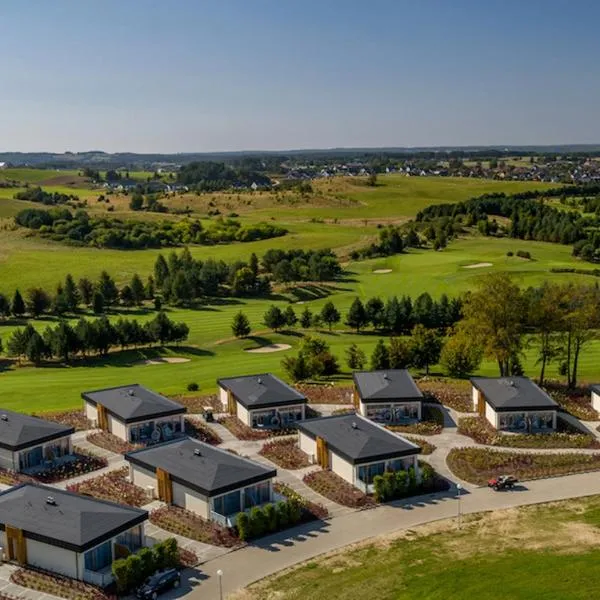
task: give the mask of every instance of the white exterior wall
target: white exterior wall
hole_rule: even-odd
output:
[[[8,449],[4,449],[0,448],[0,467],[9,470],[18,470],[18,453],[14,453]],[[15,457],[17,457],[17,461],[15,464]]]
[[[84,400],[84,412],[87,419],[96,424],[98,419],[96,406],[87,401]]]
[[[149,486],[153,487],[155,491],[155,495],[158,492],[156,476],[155,474],[139,466],[130,463],[130,476],[133,484],[142,488],[145,489]]]
[[[109,432],[125,441],[128,441],[128,435],[127,428],[126,424],[116,418],[112,415],[107,413],[108,429]]]
[[[250,412],[244,407],[236,400],[236,404],[237,416],[243,423],[250,427],[252,426],[251,417]]]
[[[175,500],[175,488],[181,488],[182,498],[183,496],[183,502],[182,506],[188,510],[197,514],[206,519],[210,519],[210,500],[204,497],[199,493],[195,491],[176,483],[173,483],[173,488],[174,498]]]
[[[498,414],[496,412],[490,404],[486,402],[485,405],[485,416],[492,426],[497,429],[499,424],[498,418]]]
[[[473,411],[477,412],[480,393],[481,392],[477,389],[473,385],[472,390]]]
[[[354,486],[355,467],[344,459],[330,450],[329,451],[329,458],[330,470]]]
[[[298,443],[300,450],[307,454],[312,461],[316,460],[316,455],[317,449],[316,440],[311,438],[303,432],[298,433],[299,436]]]
[[[185,504],[186,502],[185,492],[187,488],[186,488],[180,484],[175,482],[171,482],[172,492],[172,504],[183,508],[187,508]]]
[[[600,412],[600,394],[594,391],[593,391],[591,395],[591,398],[592,406],[596,411]]]
[[[65,575],[72,578],[82,578],[82,572],[78,572],[78,553],[62,548],[26,538],[27,554],[27,564],[57,573]]]
[[[219,398],[222,405],[223,412],[227,412],[228,410],[228,397],[227,390],[221,387],[219,387]]]

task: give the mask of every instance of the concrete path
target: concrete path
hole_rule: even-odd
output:
[[[10,582],[10,577],[13,572],[19,569],[19,567],[15,565],[7,563],[0,563],[0,593],[24,600],[61,600],[59,597],[20,586]]]
[[[201,567],[201,572],[191,575],[179,592],[165,595],[165,600],[182,597],[201,600],[219,600],[217,569],[221,570],[224,596],[253,582],[304,561],[312,559],[320,555],[375,536],[407,529],[429,522],[458,516],[459,503],[454,492],[426,496],[382,506],[370,510],[338,516],[328,521],[305,525],[261,540],[238,551],[208,562]],[[484,487],[463,492],[460,502],[461,513],[467,514],[585,496],[600,493],[600,476],[596,473],[583,474],[528,482],[526,486],[510,492],[494,492]]]

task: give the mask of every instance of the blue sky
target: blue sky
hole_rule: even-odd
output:
[[[496,144],[600,143],[600,38],[596,29],[600,18],[600,2],[577,0],[506,0],[501,3],[454,0],[373,0],[369,2],[314,0],[0,0],[0,150],[184,152],[248,149]]]

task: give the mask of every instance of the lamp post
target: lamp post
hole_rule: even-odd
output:
[[[219,593],[219,600],[223,600],[223,596],[222,581],[223,572],[220,568],[216,573],[218,577]]]
[[[461,527],[461,496],[462,486],[459,482],[459,484],[457,484],[457,493],[458,509],[458,513],[457,515],[458,519],[458,529],[462,528]]]

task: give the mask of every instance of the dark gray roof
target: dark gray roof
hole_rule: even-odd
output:
[[[394,369],[390,370],[353,372],[353,377],[360,397],[363,402],[386,400],[409,400],[422,399],[423,395],[415,383],[408,370],[404,369]]]
[[[548,394],[527,377],[501,377],[495,378],[475,377],[470,379],[473,386],[482,392],[486,400],[496,411],[531,410],[556,410],[559,406]]]
[[[272,406],[289,405],[307,402],[306,397],[271,373],[218,379],[217,382],[220,387],[230,391],[233,395],[244,407],[253,409],[258,408],[267,408]]]
[[[7,525],[23,530],[25,537],[78,552],[82,552],[146,520],[148,513],[144,510],[100,500],[48,486],[26,483],[0,493],[0,529],[4,530]],[[54,498],[55,504],[47,503],[48,497]]]
[[[596,392],[594,393],[600,394],[600,384],[592,384],[590,387],[591,391]]]
[[[357,414],[347,414],[306,420],[298,423],[298,429],[312,438],[320,437],[325,441],[330,449],[352,463],[357,464],[420,453],[420,448],[411,442]]]
[[[172,480],[197,491],[206,496],[213,496],[277,476],[277,471],[229,452],[190,438],[183,438],[125,454],[125,460],[155,473],[157,467],[169,473]]]
[[[72,434],[75,428],[16,412],[0,409],[0,447],[14,451],[20,450],[62,437]]]
[[[185,407],[139,384],[132,384],[82,393],[81,397],[95,405],[99,403],[104,406],[109,413],[126,423],[135,422],[158,417],[186,413]]]

